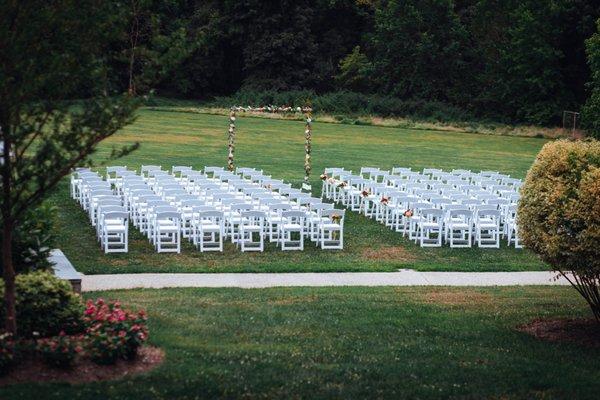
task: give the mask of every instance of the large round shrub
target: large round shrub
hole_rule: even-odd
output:
[[[562,140],[549,143],[543,147],[527,175],[521,194],[518,213],[520,232],[525,245],[538,254],[556,270],[565,275],[589,303],[596,318],[600,321],[600,148],[600,141],[587,141],[571,142]]]
[[[68,334],[81,332],[83,328],[82,318],[84,307],[81,297],[73,292],[70,284],[57,278],[48,272],[38,271],[19,275],[16,279],[16,304],[18,331],[20,337],[32,337],[36,336],[43,337],[56,336],[62,331]],[[4,320],[4,309],[0,306],[0,321]],[[0,296],[3,296],[4,284],[0,280]]]

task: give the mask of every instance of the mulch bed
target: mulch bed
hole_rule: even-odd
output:
[[[134,360],[128,361],[120,360],[114,365],[98,365],[88,359],[82,358],[77,360],[72,368],[66,370],[50,367],[37,358],[25,359],[14,367],[7,375],[0,377],[0,386],[30,382],[67,382],[72,384],[121,379],[149,371],[160,365],[164,360],[164,350],[155,347],[145,346],[138,350],[138,355]]]
[[[517,330],[531,335],[539,339],[555,342],[568,342],[590,347],[600,347],[600,324],[594,319],[536,319],[530,323],[518,326]]]

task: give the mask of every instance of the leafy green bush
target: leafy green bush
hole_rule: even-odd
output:
[[[9,333],[0,334],[0,375],[5,374],[11,367],[15,360],[15,343],[11,334]]]
[[[600,142],[596,141],[571,142],[562,140],[549,143],[542,148],[528,174],[521,192],[522,197],[519,203],[518,218],[524,244],[538,254],[556,270],[567,277],[589,304],[596,318],[600,320]],[[572,278],[566,273],[573,271]]]
[[[62,368],[68,368],[72,366],[75,359],[82,350],[80,337],[70,336],[66,335],[65,332],[60,332],[60,335],[49,338],[38,339],[36,348],[38,353],[42,358],[44,362],[51,366]]]
[[[16,279],[16,305],[18,329],[19,336],[27,338],[36,337],[46,337],[58,335],[62,330],[68,334],[81,332],[83,328],[82,322],[83,304],[80,296],[73,292],[70,284],[57,278],[53,274],[43,271],[37,271],[18,275]],[[4,284],[0,280],[0,298],[4,293]],[[4,310],[0,307],[0,320],[4,320]]]
[[[47,261],[55,239],[53,227],[55,216],[55,208],[43,203],[41,206],[31,209],[26,212],[17,228],[13,233],[13,248],[14,264],[19,272],[48,269],[51,264]],[[0,273],[2,269],[2,261],[0,258]],[[2,239],[2,233],[0,230],[0,242]]]

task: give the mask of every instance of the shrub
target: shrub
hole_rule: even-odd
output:
[[[64,331],[57,336],[38,340],[36,349],[44,361],[49,365],[61,368],[67,368],[71,367],[76,357],[82,350],[80,337],[66,335]]]
[[[556,270],[566,277],[590,305],[596,318],[600,323],[600,151],[600,142],[596,141],[570,142],[562,140],[549,143],[543,147],[527,175],[523,188],[518,212],[519,224],[524,244],[538,254]],[[573,271],[572,277],[566,273]]]
[[[46,337],[58,335],[62,330],[68,334],[82,332],[82,318],[83,304],[79,295],[74,293],[69,283],[59,279],[50,273],[42,271],[30,272],[32,273],[18,275],[16,279],[16,305],[18,329],[19,336],[27,338],[36,337]],[[4,288],[3,282],[0,281],[0,296],[3,296]],[[4,319],[4,309],[0,308],[0,320]]]
[[[0,334],[0,376],[8,372],[13,363],[15,359],[15,343],[11,334],[9,333]]]
[[[13,250],[14,264],[19,272],[29,272],[35,270],[46,270],[50,268],[50,264],[48,260],[55,238],[54,230],[55,208],[46,204],[43,204],[38,207],[27,211],[22,218],[21,222],[13,233]],[[2,270],[2,261],[0,258],[0,273]],[[2,240],[2,233],[0,230],[0,240]]]
[[[146,316],[143,310],[135,313],[122,309],[119,302],[105,303],[101,298],[96,301],[89,300],[86,305],[84,320],[86,327],[86,339],[88,354],[92,360],[100,364],[113,364],[118,358],[131,359],[136,356],[138,348],[147,340],[148,332],[146,325]]]
[[[298,106],[311,105],[317,113],[341,115],[345,118],[351,116],[361,116],[372,115],[384,117],[396,117],[411,118],[441,122],[459,122],[476,120],[475,116],[470,113],[452,105],[440,102],[417,100],[403,100],[392,96],[373,94],[366,94],[348,91],[338,91],[318,95],[312,91],[288,91],[284,92],[264,91],[253,91],[245,89],[229,97],[219,97],[208,103],[209,106],[222,107],[227,108],[234,105],[248,106],[281,105]]]

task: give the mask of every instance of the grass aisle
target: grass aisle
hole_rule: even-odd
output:
[[[543,342],[516,331],[514,327],[540,317],[590,316],[587,307],[571,288],[522,287],[489,289],[415,288],[301,288],[249,290],[221,289],[183,289],[122,291],[87,295],[119,299],[129,307],[143,307],[149,311],[150,341],[166,350],[166,363],[147,375],[115,382],[72,386],[60,384],[26,384],[0,389],[1,399],[120,399],[285,398],[413,398],[432,399],[465,398],[548,399],[562,398],[595,399],[600,388],[600,349],[586,348],[579,345]]]
[[[68,195],[68,185],[65,180],[50,200],[59,207],[59,246],[78,269],[83,273],[185,272],[390,271],[405,267],[422,270],[493,271],[540,270],[548,268],[529,252],[505,247],[499,250],[461,249],[423,249],[373,221],[353,213],[348,214],[345,230],[345,250],[341,252],[318,250],[309,244],[304,252],[281,252],[271,245],[264,254],[242,254],[229,243],[224,254],[202,254],[188,245],[180,255],[154,253],[153,248],[140,234],[132,230],[129,254],[104,256],[100,250],[86,215]],[[314,124],[313,147],[313,187],[320,191],[319,173],[327,166],[338,166],[356,170],[363,166],[375,166],[388,169],[394,166],[409,166],[419,170],[424,167],[486,169],[495,169],[521,178],[546,140],[533,138],[508,137],[463,133],[321,123]],[[161,111],[142,109],[136,122],[100,146],[99,156],[108,154],[112,146],[120,146],[138,141],[143,145],[139,150],[120,160],[116,164],[139,168],[143,164],[159,164],[166,168],[175,165],[187,165],[199,168],[209,165],[225,166],[227,116]],[[236,164],[256,167],[275,177],[299,183],[303,177],[304,141],[303,122],[239,117],[237,124]]]

